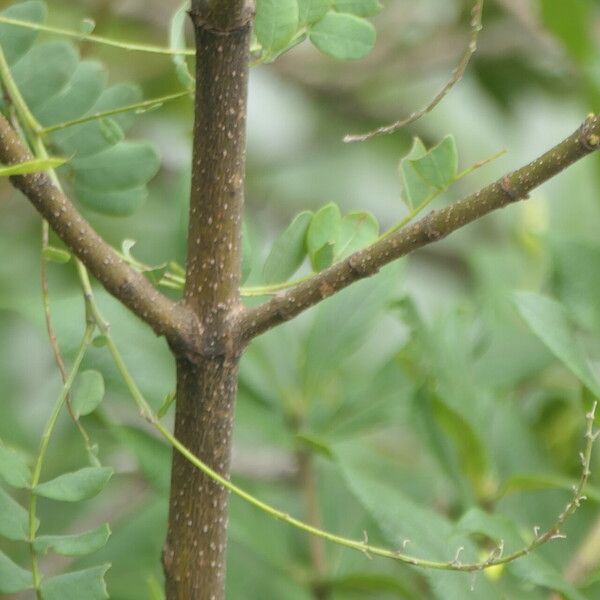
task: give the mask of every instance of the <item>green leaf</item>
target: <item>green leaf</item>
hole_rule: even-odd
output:
[[[25,460],[21,454],[12,449],[5,446],[0,446],[0,475],[10,486],[18,488],[28,488],[31,483],[31,472]]]
[[[190,4],[189,0],[185,0],[175,12],[171,19],[169,31],[169,48],[172,50],[182,50],[186,48],[185,35],[185,27],[188,17],[187,12]],[[174,54],[172,58],[179,81],[187,88],[193,87],[195,80],[189,70],[185,56],[180,54]]]
[[[33,584],[32,574],[25,570],[15,563],[0,550],[0,593],[13,594],[31,588]]]
[[[104,577],[111,565],[107,564],[102,566],[92,568],[57,576],[44,580],[41,587],[44,600],[103,600],[109,597],[106,588]]]
[[[375,320],[381,313],[396,291],[400,273],[403,266],[401,262],[384,267],[376,276],[356,283],[332,297],[325,300],[319,306],[305,342],[305,357],[304,372],[306,387],[313,392],[326,380],[338,376],[338,370],[342,361],[358,349],[363,343]]]
[[[64,264],[68,263],[71,258],[71,254],[67,250],[59,248],[52,246],[48,246],[43,249],[42,254],[45,260],[56,263],[60,264]]]
[[[441,398],[433,394],[429,397],[422,392],[417,398],[417,410],[422,415],[428,438],[427,443],[440,464],[446,471],[455,484],[465,503],[474,501],[472,491],[467,485],[467,477],[471,482],[476,491],[481,497],[486,491],[487,475],[489,471],[488,451],[480,435],[470,422]]]
[[[554,300],[532,292],[520,292],[515,295],[515,302],[521,315],[531,329],[549,349],[596,397],[600,399],[600,385],[597,378],[590,368],[589,361],[575,336],[575,332],[564,307]]]
[[[70,535],[44,535],[36,537],[34,544],[35,551],[39,554],[45,554],[50,551],[66,556],[82,556],[96,552],[106,544],[111,533],[108,523],[103,525],[93,530],[78,534]]]
[[[501,489],[500,496],[502,496],[517,492],[556,489],[561,489],[570,492],[573,490],[573,486],[577,484],[576,480],[570,478],[552,474],[527,473],[514,475],[505,481]],[[600,490],[597,486],[592,486],[588,483],[585,489],[585,494],[588,499],[593,502],[600,503]]]
[[[352,212],[343,217],[341,224],[339,240],[335,248],[335,259],[338,260],[352,254],[357,251],[374,242],[379,237],[379,224],[373,215],[368,212],[360,212]]]
[[[6,24],[0,24],[0,43],[9,65],[13,64],[29,50],[38,34],[37,30]],[[34,0],[15,4],[0,13],[6,17],[38,23],[43,23],[47,14],[46,3],[40,1]]]
[[[38,485],[33,489],[36,495],[60,501],[71,502],[75,502],[91,498],[97,495],[107,484],[113,473],[113,469],[108,467],[86,467],[74,472],[61,475],[50,481]]]
[[[269,54],[273,54],[284,48],[291,40],[298,28],[298,4],[297,0],[257,0],[256,5],[255,33],[258,40],[264,50]]]
[[[315,272],[319,272],[327,268],[332,265],[334,258],[334,253],[335,243],[327,243],[320,249],[315,252],[312,256],[312,260],[311,260],[313,269]]]
[[[145,186],[137,188],[119,191],[109,192],[93,190],[82,185],[77,185],[75,189],[77,197],[83,205],[99,213],[115,217],[122,217],[131,215],[137,210],[146,202],[148,195],[148,191]]]
[[[600,332],[600,246],[596,244],[574,239],[551,240],[554,273],[553,278],[556,292],[560,299],[569,309],[582,327],[593,329]]]
[[[67,162],[67,159],[56,157],[58,158],[39,159],[35,159],[13,165],[3,166],[0,167],[0,177],[5,177],[17,175],[21,175],[50,170],[55,169]]]
[[[105,389],[104,380],[101,373],[95,370],[86,370],[79,374],[76,381],[73,392],[72,409],[76,418],[92,413],[97,408],[104,398]]]
[[[334,0],[334,4],[336,11],[344,13],[351,13],[361,17],[369,17],[377,15],[383,8],[379,0]]]
[[[98,100],[108,80],[108,73],[100,62],[86,60],[79,63],[69,83],[58,93],[36,108],[35,115],[39,122],[44,126],[55,125],[84,115],[91,109]]]
[[[111,192],[135,189],[147,183],[156,173],[160,165],[159,157],[153,145],[145,142],[131,142],[120,143],[90,157],[75,159],[72,163],[75,170],[75,186],[103,192]]]
[[[78,62],[77,52],[71,44],[63,41],[52,41],[34,46],[22,59],[17,62],[13,68],[13,76],[25,101],[31,110],[35,112],[36,107],[41,106],[50,98],[59,93],[68,83],[76,70]]]
[[[314,435],[308,432],[299,432],[295,437],[296,441],[305,449],[314,454],[318,454],[328,459],[333,459],[334,457],[331,447],[325,441]]]
[[[313,216],[312,211],[304,211],[297,215],[286,229],[275,241],[264,266],[265,283],[277,283],[287,281],[300,267],[306,256],[306,240],[307,232]]]
[[[444,190],[455,180],[458,170],[458,154],[455,141],[453,136],[446,136],[439,144],[431,149],[423,156],[410,160],[411,164],[415,170],[427,184],[439,190]]]
[[[10,540],[21,541],[27,540],[29,536],[28,527],[28,512],[0,487],[0,535]]]
[[[299,12],[299,21],[300,25],[309,25],[317,22],[324,17],[327,12],[332,8],[333,0],[298,0]]]
[[[120,132],[118,137],[107,137],[101,124],[94,121],[71,127],[67,129],[57,131],[51,134],[50,138],[66,155],[74,155],[78,158],[95,154],[105,149],[123,137],[123,133],[133,122],[134,114],[128,113],[116,114],[110,119],[118,128]],[[138,102],[142,99],[142,93],[139,86],[128,83],[120,83],[105,89],[96,103],[86,114],[93,114],[117,108]]]
[[[407,550],[412,555],[434,560],[449,561],[456,553],[458,547],[463,546],[461,557],[465,562],[479,560],[477,548],[466,536],[457,534],[455,527],[448,519],[407,496],[397,476],[397,465],[381,453],[369,448],[362,439],[360,443],[352,442],[337,445],[333,448],[348,488],[378,525],[388,544],[395,548],[401,548],[405,540],[411,540]],[[432,596],[440,600],[461,600],[470,597],[471,580],[468,575],[423,569],[421,573],[429,580],[432,590]],[[499,600],[500,596],[483,576],[477,580],[478,599]]]
[[[327,581],[327,585],[333,590],[338,592],[350,594],[355,597],[358,594],[364,594],[359,597],[369,598],[376,598],[376,593],[382,593],[381,597],[391,597],[403,599],[417,600],[422,597],[408,578],[376,573],[362,573],[358,572],[347,575],[343,575]]]
[[[355,15],[330,11],[310,29],[309,34],[310,41],[324,53],[334,58],[342,60],[355,60],[363,58],[373,49],[376,39],[376,31],[371,23]]]
[[[334,247],[339,241],[342,217],[339,208],[335,203],[329,203],[318,210],[312,218],[306,233],[306,245],[314,271],[318,271],[332,263]]]
[[[407,155],[400,160],[399,166],[399,170],[402,182],[404,194],[404,200],[409,208],[414,208],[431,196],[435,191],[433,187],[422,178],[414,168],[413,161],[420,159],[427,154],[427,150],[422,141],[418,138],[414,138],[412,147]]]

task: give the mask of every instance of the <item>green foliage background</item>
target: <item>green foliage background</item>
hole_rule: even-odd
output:
[[[501,540],[512,550],[532,540],[534,527],[552,524],[579,476],[585,411],[598,389],[600,318],[600,162],[594,157],[574,167],[523,203],[492,216],[331,299],[298,320],[256,340],[243,360],[238,399],[233,478],[249,491],[294,515],[304,516],[302,493],[294,476],[295,455],[306,450],[315,457],[323,524],[328,530],[398,549],[407,538],[412,555],[450,561],[461,545],[464,560],[484,557]],[[597,27],[600,5],[595,0],[538,0],[509,11],[510,2],[487,2],[481,48],[465,78],[435,112],[401,134],[358,145],[342,145],[342,135],[392,121],[427,102],[447,76],[468,36],[468,1],[390,0],[373,20],[379,36],[375,49],[365,61],[339,64],[305,43],[253,71],[250,103],[247,238],[248,286],[278,281],[294,273],[278,264],[262,269],[275,239],[303,208],[317,212],[332,201],[346,214],[368,210],[387,229],[407,214],[398,164],[418,135],[429,148],[451,133],[456,140],[462,169],[505,148],[509,153],[456,183],[433,202],[443,205],[533,158],[573,130],[600,101]],[[66,559],[50,555],[41,562],[44,573],[57,574],[111,562],[106,578],[111,599],[160,598],[160,552],[165,533],[170,451],[143,425],[104,349],[91,348],[83,369],[102,372],[107,390],[101,407],[82,419],[99,448],[100,461],[116,473],[100,495],[79,504],[40,501],[39,514],[43,534],[73,533],[110,523],[112,534],[106,546],[88,557]],[[133,118],[117,119],[102,135],[141,154],[146,170],[140,180],[110,184],[94,151],[64,167],[66,179],[85,214],[116,248],[128,237],[137,240],[134,256],[151,265],[183,260],[192,104],[184,98]],[[332,599],[371,598],[547,598],[549,588],[571,599],[600,597],[599,477],[594,466],[589,500],[566,526],[567,537],[500,571],[476,575],[419,571],[328,545],[326,579]],[[39,282],[40,221],[31,207],[2,180],[0,202],[0,441],[31,458],[60,383],[45,334]],[[310,599],[313,578],[306,536],[232,498],[227,596],[234,600]],[[165,345],[99,289],[98,297],[124,355],[141,388],[156,408],[174,387],[173,363]],[[100,60],[108,67],[108,84],[130,92],[115,105],[181,90],[182,72],[168,59],[82,43],[80,65],[100,74],[92,61]],[[77,29],[83,17],[95,18],[98,32],[114,38],[164,44],[166,22],[179,3],[156,2],[121,14],[115,2],[72,3],[52,0],[50,22]],[[81,295],[71,266],[51,265],[51,304],[61,346],[70,364],[76,351],[84,319]],[[80,438],[64,414],[50,449],[44,481],[86,465]],[[97,204],[107,194],[129,214],[117,219],[99,214]],[[29,563],[25,546],[2,540],[0,549],[24,567]],[[74,71],[79,58],[53,35],[38,38],[69,57]],[[575,556],[589,560],[589,567],[573,584],[567,576]],[[293,26],[285,40],[272,38],[268,61],[296,38]],[[322,253],[328,239],[308,252],[315,269],[332,260]],[[57,139],[57,148],[69,156],[76,148]],[[94,140],[88,125],[83,140]]]

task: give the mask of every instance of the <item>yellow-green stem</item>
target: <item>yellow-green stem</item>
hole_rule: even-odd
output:
[[[33,584],[38,598],[41,600],[41,577],[36,552],[34,546],[37,524],[36,512],[37,504],[35,489],[39,482],[43,465],[50,439],[61,411],[81,365],[84,356],[91,342],[95,328],[94,324],[89,323],[87,326],[70,372],[55,403],[42,435],[38,452],[32,476],[28,510],[28,533],[32,563]]]

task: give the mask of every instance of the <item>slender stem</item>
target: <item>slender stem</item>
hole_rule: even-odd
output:
[[[109,110],[94,113],[59,123],[46,127],[40,128],[40,135],[47,135],[56,131],[68,128],[73,126],[123,113],[135,111],[141,112],[150,110],[161,105],[166,102],[190,96],[191,90],[187,90],[138,102]]]
[[[194,56],[194,50],[190,49],[175,49],[153,45],[141,44],[115,40],[105,37],[73,30],[45,25],[42,24],[0,15],[0,23],[17,26],[67,37],[75,38],[82,42],[92,42],[131,51],[137,51],[165,55],[177,55]]]
[[[420,119],[435,109],[439,104],[448,94],[461,80],[469,64],[471,59],[477,50],[477,45],[480,32],[482,28],[482,17],[484,0],[474,0],[474,3],[471,14],[471,35],[469,43],[465,51],[454,69],[450,79],[446,82],[442,88],[427,105],[423,108],[414,112],[407,117],[396,122],[390,125],[384,126],[364,134],[348,135],[344,136],[344,142],[348,143],[368,140],[379,135],[385,135],[393,133]]]
[[[360,541],[336,535],[295,518],[253,496],[212,469],[191,452],[153,415],[151,421],[154,426],[173,447],[192,464],[216,482],[250,504],[269,515],[298,529],[336,544],[359,551],[370,557],[374,555],[392,559],[412,566],[437,570],[468,572],[478,571],[509,563],[529,553],[547,542],[564,537],[560,534],[560,529],[564,523],[579,507],[585,499],[583,492],[589,478],[592,448],[600,432],[593,432],[596,403],[593,408],[586,416],[587,424],[585,449],[582,453],[582,471],[581,476],[571,498],[552,526],[544,534],[537,534],[531,543],[507,555],[502,555],[502,548],[498,547],[485,561],[476,563],[462,563],[455,559],[448,561],[435,561],[411,556],[400,550],[393,550],[370,545],[366,540]]]
[[[44,255],[44,251],[48,246],[49,229],[47,221],[42,221],[42,243],[41,266],[40,273],[42,292],[42,299],[47,333],[49,341],[58,371],[64,384],[66,382],[68,375],[57,338],[53,322],[50,305],[48,277],[48,262]],[[66,404],[67,410],[73,422],[77,428],[82,438],[89,458],[93,460],[94,455],[91,440],[87,432],[80,421],[76,416],[73,410],[71,400],[71,393],[66,396]]]
[[[70,372],[55,403],[42,435],[38,452],[36,459],[31,482],[31,492],[29,498],[28,516],[29,542],[31,555],[33,582],[37,597],[41,600],[41,576],[34,544],[37,526],[36,510],[37,506],[37,500],[35,489],[39,482],[45,457],[51,436],[53,432],[59,415],[70,391],[84,356],[91,342],[95,328],[94,324],[88,323]]]
[[[17,117],[25,128],[33,146],[35,158],[48,159],[49,155],[40,137],[41,128],[18,89],[6,60],[2,47],[0,45],[0,79],[8,95],[9,99]],[[49,231],[48,221],[42,220],[42,234],[41,275],[42,298],[47,332],[52,351],[63,382],[66,382],[67,374],[54,329],[50,308],[47,267],[47,261],[44,255],[44,250],[48,247]],[[66,396],[66,401],[68,412],[79,431],[87,451],[90,460],[95,460],[89,436],[83,426],[75,416],[71,406],[70,395]],[[54,183],[60,190],[60,183],[54,171],[49,169],[49,175]]]
[[[26,128],[37,134],[41,128],[39,124],[31,112],[12,76],[12,73],[0,44],[0,77],[3,86],[16,112],[17,117]]]

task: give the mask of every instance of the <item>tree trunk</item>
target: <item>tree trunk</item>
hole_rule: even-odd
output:
[[[232,331],[232,317],[240,310],[239,289],[245,150],[245,136],[249,49],[252,11],[241,2],[219,2],[197,1],[191,13],[195,28],[197,52],[195,118],[186,287],[184,301],[198,317],[202,330],[197,352],[192,356],[179,356],[177,360],[177,389],[175,434],[185,446],[223,476],[229,476],[232,431],[240,349]],[[225,588],[228,492],[204,475],[179,454],[173,454],[168,535],[163,554],[167,600],[224,600]],[[230,4],[229,12],[222,7]]]

